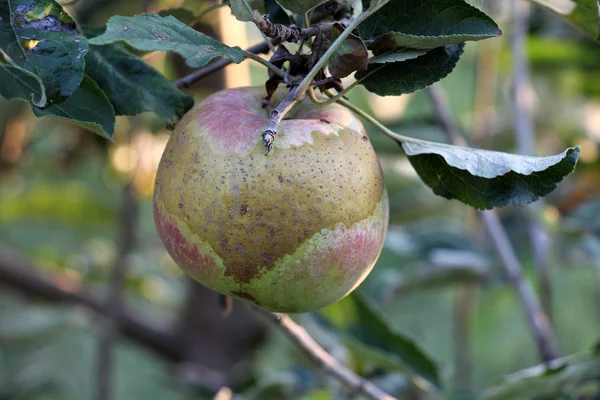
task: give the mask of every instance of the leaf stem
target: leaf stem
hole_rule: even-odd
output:
[[[381,132],[385,135],[397,142],[412,141],[418,141],[418,139],[407,137],[396,133],[392,131],[371,115],[350,102],[342,98],[338,98],[337,102],[342,105],[349,109],[353,112],[369,122]],[[318,101],[315,96],[313,90],[309,90],[309,94],[310,98],[314,101]],[[336,97],[328,91],[324,92],[328,97],[332,98]]]
[[[332,97],[330,96],[329,100],[321,101],[316,98],[311,97],[311,98],[315,104],[323,106],[331,104],[337,101],[342,98],[354,88],[372,74],[376,72],[380,69],[386,65],[384,64],[372,71],[368,73],[345,88],[340,92],[336,94]]]
[[[281,77],[283,78],[284,76],[284,71],[272,64],[272,63],[253,53],[248,51],[244,51],[244,55],[245,54],[247,58],[251,59],[265,66]]]

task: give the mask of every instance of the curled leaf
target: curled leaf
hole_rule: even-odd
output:
[[[548,194],[556,188],[557,184],[574,170],[580,151],[578,147],[568,149],[558,155],[546,157],[529,157],[431,142],[415,139],[402,142],[402,147],[406,153],[410,162],[420,177],[437,195],[450,199],[456,199],[477,209],[489,209],[510,205],[526,205]]]
[[[329,70],[332,76],[336,78],[342,78],[351,74],[352,72],[367,69],[368,53],[366,46],[360,38],[354,34],[350,34],[336,50],[329,61]],[[336,40],[345,29],[340,23],[335,23],[332,28],[332,41]]]

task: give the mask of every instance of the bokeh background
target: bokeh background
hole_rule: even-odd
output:
[[[239,399],[333,399],[354,397],[311,365],[293,345],[248,308],[236,300],[233,313],[226,319],[218,296],[187,279],[164,250],[154,228],[151,201],[155,172],[169,132],[153,114],[118,118],[114,144],[67,122],[50,118],[36,119],[25,103],[0,100],[0,265],[10,264],[52,280],[67,294],[85,288],[100,302],[106,294],[113,264],[118,261],[124,234],[133,238],[122,294],[126,316],[119,326],[126,328],[114,348],[115,399],[209,399],[224,385]],[[366,124],[384,170],[391,201],[390,232],[377,266],[359,290],[378,304],[389,324],[414,341],[439,364],[446,387],[455,398],[474,398],[504,376],[540,362],[520,301],[503,273],[484,230],[472,209],[436,196],[420,181],[397,145]],[[525,100],[534,117],[536,154],[555,155],[568,146],[581,145],[581,157],[575,173],[533,209],[510,207],[499,211],[530,283],[542,298],[564,355],[589,351],[600,342],[600,172],[598,148],[600,137],[600,46],[548,10],[532,6],[527,44],[532,84]],[[92,399],[97,393],[95,381],[101,363],[99,338],[111,327],[105,315],[84,299],[30,296],[39,286],[7,285],[0,268],[0,399]],[[455,71],[442,82],[455,117],[477,147],[514,152],[516,147],[512,98],[509,2],[489,1],[482,6],[498,21],[506,36],[469,44]],[[426,92],[383,99],[358,88],[349,95],[351,100],[403,135],[445,142]],[[102,26],[111,15],[128,15],[183,6],[183,0],[80,0],[67,8],[80,22]],[[267,73],[259,64],[248,62],[226,68],[189,88],[197,100],[224,87],[262,85]],[[262,40],[255,29],[235,20],[225,6],[202,19],[195,27],[243,48]],[[337,358],[359,369],[360,363],[347,348],[321,328],[311,314],[296,318]],[[372,379],[406,399],[428,398],[400,373],[385,373]],[[190,71],[175,55],[151,53],[144,59],[174,80]],[[540,255],[533,251],[527,221],[534,215],[542,228],[533,235],[544,244]],[[209,6],[210,2],[184,1],[194,11]],[[548,265],[548,277],[535,268],[536,259]]]

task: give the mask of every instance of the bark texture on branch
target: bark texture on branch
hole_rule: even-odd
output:
[[[277,314],[257,308],[255,309],[264,316],[281,331],[315,364],[319,367],[327,374],[337,379],[355,394],[360,394],[372,400],[395,400],[395,398],[380,389],[369,381],[362,378],[340,363],[316,342],[303,327],[294,322],[287,314]]]

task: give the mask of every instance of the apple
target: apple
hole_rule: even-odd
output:
[[[252,87],[223,90],[210,96],[190,110],[176,127],[168,142],[157,172],[153,201],[155,223],[160,237],[172,258],[191,277],[214,291],[248,301],[271,311],[292,313],[313,311],[338,301],[357,287],[371,271],[381,251],[387,230],[389,207],[380,164],[361,123],[349,110],[337,104],[321,107],[306,99],[294,108],[281,123],[271,152],[267,156],[261,135],[269,120],[269,111],[261,106],[265,93],[263,88]],[[285,93],[279,90],[272,99],[275,104]]]

